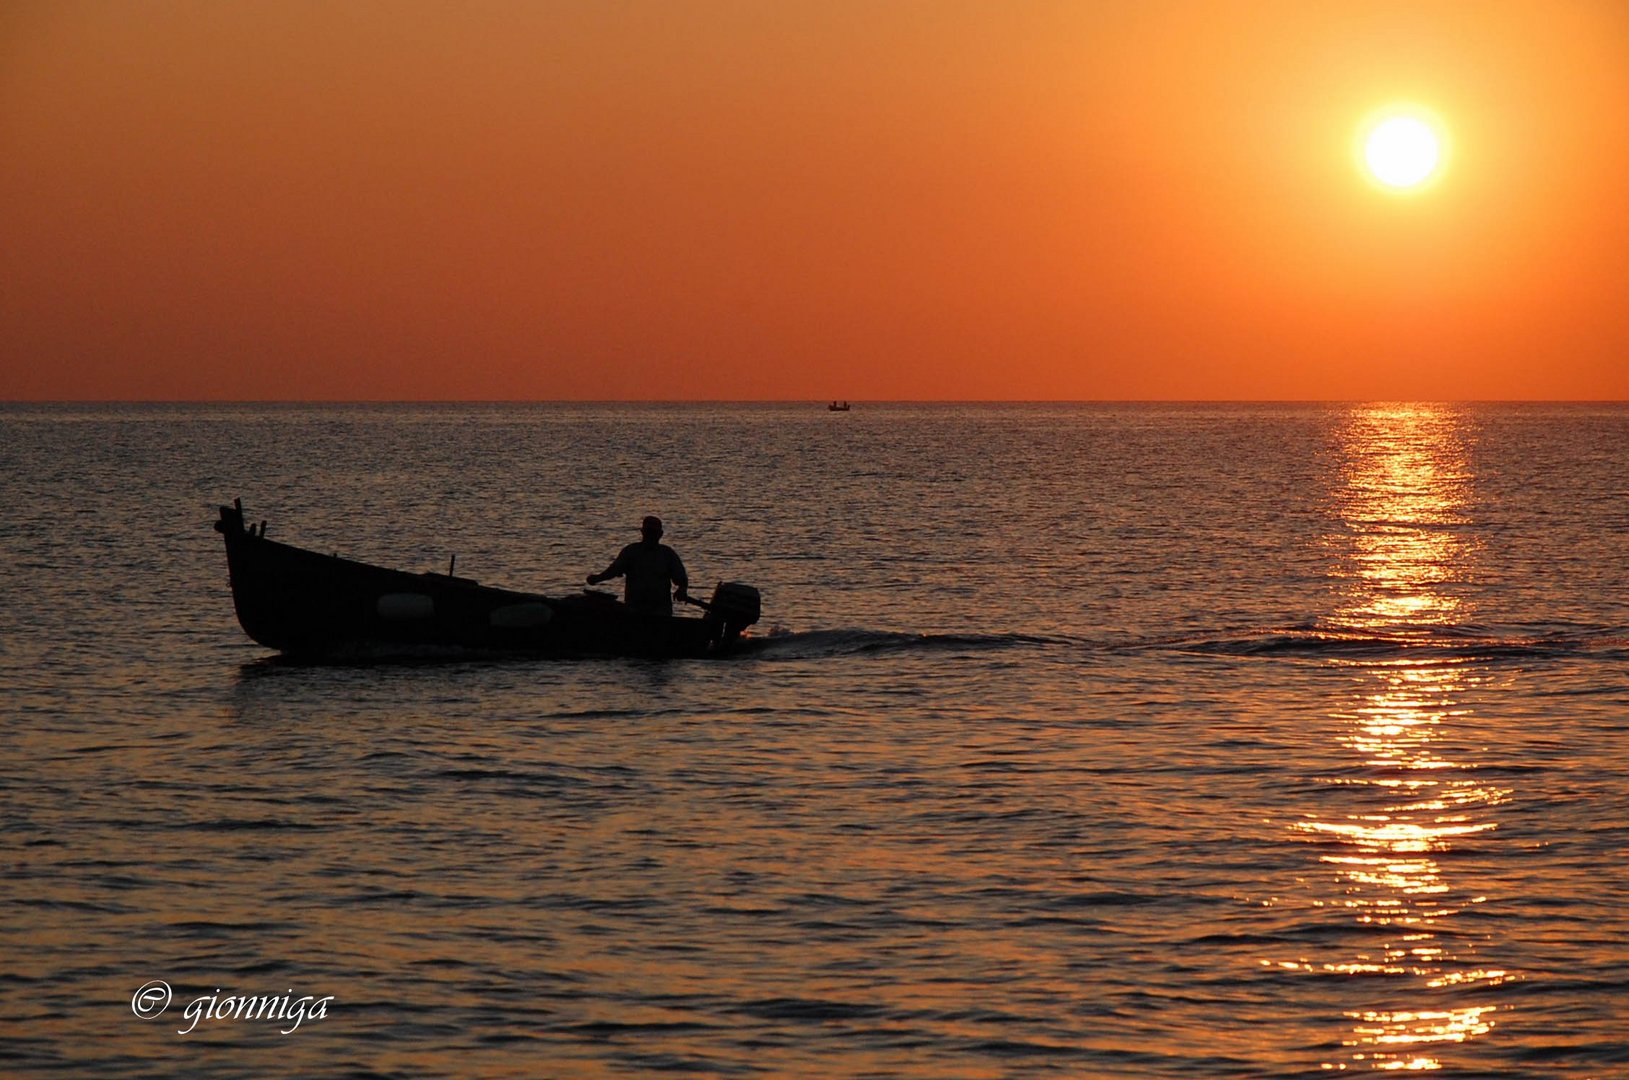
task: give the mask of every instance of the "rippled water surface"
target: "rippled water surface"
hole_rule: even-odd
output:
[[[0,1072],[71,1077],[192,1076],[1266,1076],[1337,1070],[1588,1077],[1629,1076],[1629,410],[1595,406],[859,406],[843,415],[808,406],[0,407],[0,1016]],[[445,569],[513,587],[568,593],[658,512],[698,583],[741,579],[763,589],[766,617],[744,655],[720,661],[469,662],[311,667],[278,662],[235,625],[213,507],[237,495],[276,539],[411,570]],[[247,996],[281,996],[283,1020],[231,1015]],[[171,987],[161,1016],[137,1017],[163,1000],[133,997],[155,979]],[[314,999],[292,1032],[288,1001]]]

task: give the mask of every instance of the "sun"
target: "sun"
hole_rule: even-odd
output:
[[[1370,177],[1385,189],[1397,192],[1409,192],[1421,189],[1440,175],[1446,159],[1446,141],[1441,123],[1423,110],[1407,106],[1392,106],[1371,115],[1362,126],[1360,136],[1360,153],[1362,166]]]

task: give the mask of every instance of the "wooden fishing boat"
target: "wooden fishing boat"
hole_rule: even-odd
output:
[[[265,522],[246,526],[240,499],[222,508],[215,529],[224,535],[234,604],[241,627],[256,642],[288,654],[310,658],[347,659],[497,653],[558,657],[575,656],[698,657],[724,653],[761,614],[758,589],[737,583],[719,583],[710,601],[691,601],[705,610],[701,617],[657,615],[636,611],[609,594],[591,591],[559,598],[493,587],[452,574],[403,572],[314,552],[265,538]]]

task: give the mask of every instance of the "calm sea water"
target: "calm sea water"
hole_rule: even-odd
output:
[[[1253,1076],[1411,1068],[1461,1075],[1629,1076],[1629,408],[1586,406],[859,406],[846,415],[811,406],[0,407],[0,1072],[43,1076],[804,1077]],[[236,627],[213,507],[238,495],[274,538],[411,570],[445,569],[516,588],[571,592],[657,512],[697,581],[747,580],[764,590],[766,618],[750,651],[730,661],[461,662],[419,666],[303,667],[277,662]],[[171,987],[163,1015],[139,1019],[132,998],[155,979]],[[232,1015],[249,996],[282,997],[281,1021]],[[287,1033],[296,998],[330,998]]]

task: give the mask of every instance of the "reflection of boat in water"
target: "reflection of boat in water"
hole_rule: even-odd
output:
[[[259,644],[301,657],[360,658],[471,650],[548,656],[613,655],[664,657],[704,656],[722,651],[760,617],[760,598],[755,587],[720,583],[709,602],[692,601],[707,611],[701,618],[639,613],[606,593],[588,591],[565,597],[549,597],[487,586],[449,573],[408,573],[327,555],[265,539],[265,527],[246,527],[240,501],[221,509],[216,528],[225,538],[234,605],[243,630]]]
[[[851,407],[850,403],[845,400],[840,403],[834,400],[828,406],[828,410],[834,412],[845,412],[850,411]]]

